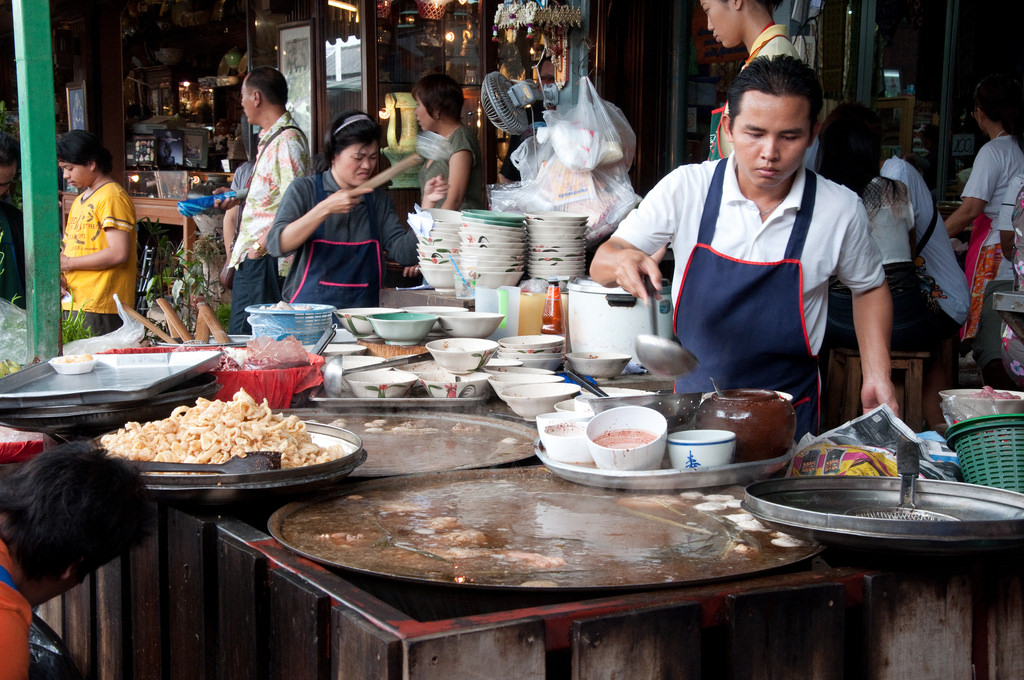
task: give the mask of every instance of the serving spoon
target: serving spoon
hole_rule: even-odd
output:
[[[675,340],[657,336],[657,326],[658,314],[655,297],[656,291],[650,278],[645,275],[644,280],[648,298],[647,303],[650,311],[652,334],[637,334],[634,344],[637,357],[642,365],[653,373],[665,376],[678,377],[688,374],[699,364],[695,355]]]

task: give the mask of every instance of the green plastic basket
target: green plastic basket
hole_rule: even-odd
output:
[[[993,487],[1024,493],[1024,414],[984,416],[966,419],[951,426],[946,433],[947,444],[956,452],[965,482]]]

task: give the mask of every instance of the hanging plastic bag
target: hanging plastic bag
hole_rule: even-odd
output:
[[[9,360],[23,365],[29,362],[27,342],[27,328],[26,311],[18,307],[7,300],[0,298],[0,361]]]
[[[589,78],[580,79],[578,103],[564,111],[559,110],[544,112],[548,135],[555,153],[564,165],[574,171],[585,171],[624,160],[626,156],[619,127],[630,128],[620,110],[601,99]],[[635,134],[630,145],[635,148]]]
[[[125,312],[122,303],[115,293],[113,297],[120,317],[123,323],[119,329],[107,334],[71,342],[64,346],[63,351],[64,355],[81,354],[95,354],[114,349],[120,349],[140,346],[144,336],[145,330],[144,326]]]

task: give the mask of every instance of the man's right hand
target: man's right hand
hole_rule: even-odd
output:
[[[227,210],[236,206],[239,205],[239,200],[235,197],[226,197],[215,200],[214,207],[224,210]],[[225,187],[220,187],[213,190],[212,194],[216,196],[230,191],[230,189]]]
[[[617,285],[649,305],[645,278],[655,282],[655,300],[661,300],[660,292],[662,277],[658,264],[652,257],[620,238],[612,237],[601,246],[596,253],[590,269],[591,277],[597,282],[605,286]]]

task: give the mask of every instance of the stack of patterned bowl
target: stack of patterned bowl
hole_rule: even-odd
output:
[[[498,357],[505,359],[515,359],[521,361],[523,367],[557,370],[564,360],[565,340],[564,336],[556,335],[524,335],[522,336],[512,336],[499,339]]]
[[[516,285],[524,274],[524,251],[526,236],[524,229],[524,218],[522,214],[483,210],[463,210],[462,215],[462,225],[460,231],[458,266],[462,267],[464,276],[475,281],[475,285],[490,288]]]
[[[440,291],[454,291],[454,269],[450,256],[458,250],[459,231],[461,223],[461,213],[454,211],[432,208],[427,211],[432,215],[434,224],[428,236],[419,236],[418,254],[420,270],[427,284]]]
[[[545,279],[554,276],[564,279],[585,275],[585,235],[588,217],[584,215],[561,212],[535,212],[526,214],[526,225],[529,243],[529,257],[527,265],[528,276]]]

